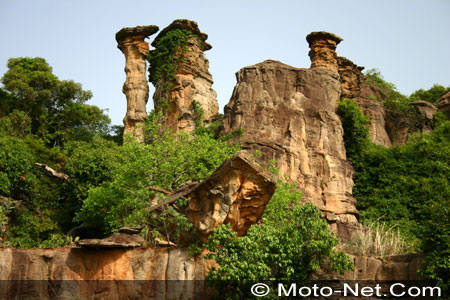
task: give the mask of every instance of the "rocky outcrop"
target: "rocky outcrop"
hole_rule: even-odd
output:
[[[352,195],[353,179],[353,168],[346,159],[342,125],[339,118],[335,112],[341,89],[338,72],[324,68],[300,69],[289,66],[276,61],[269,60],[259,64],[241,69],[237,74],[237,82],[230,101],[225,108],[223,135],[242,128],[241,146],[250,154],[258,150],[262,153],[261,160],[267,162],[274,160],[282,176],[287,176],[289,180],[296,182],[303,192],[303,200],[312,202],[324,212],[329,220],[351,222],[356,222],[358,213],[355,207],[355,199]]]
[[[18,249],[2,248],[0,252],[1,261],[0,268],[0,299],[59,299],[63,300],[82,299],[127,299],[131,300],[144,299],[209,299],[212,293],[206,286],[204,279],[213,263],[200,256],[192,257],[187,248],[108,249],[96,250],[80,248],[38,249]],[[417,271],[423,256],[409,254],[390,256],[383,259],[363,256],[351,256],[356,270],[346,272],[342,275],[323,270],[316,273],[313,280],[418,280]]]
[[[255,162],[249,157],[243,153],[238,154],[224,162],[211,176],[201,183],[193,188],[188,194],[189,204],[186,210],[186,214],[188,218],[193,224],[197,232],[204,241],[217,225],[230,223],[232,229],[240,236],[245,235],[249,227],[260,219],[265,209],[275,190],[275,177],[266,169]]]
[[[310,48],[309,55],[311,62],[311,68],[322,68],[332,70],[338,72],[338,66],[336,48],[337,46],[343,39],[336,35],[335,34],[322,31],[309,33],[306,38]]]
[[[361,72],[364,68],[357,65],[345,57],[338,57],[338,67],[340,78],[342,91],[341,98],[353,99],[361,109],[365,115],[369,116],[370,123],[369,132],[370,139],[375,143],[387,147],[391,146],[391,141],[386,130],[386,113],[380,101],[376,99],[380,94],[377,89],[367,84],[363,73]]]
[[[146,73],[146,62],[145,58],[149,50],[149,45],[144,39],[158,31],[158,27],[152,25],[148,26],[139,26],[131,28],[122,28],[116,35],[118,46],[125,56],[126,62],[125,68],[126,80],[123,86],[123,92],[126,96],[127,100],[127,112],[124,121],[124,134],[133,134],[135,139],[143,142],[143,132],[142,128],[147,115],[145,106],[148,100],[149,90]]]
[[[433,104],[427,101],[419,100],[411,103],[419,112],[422,119],[420,123],[421,123],[421,131],[425,133],[431,133],[433,129],[433,123],[434,117],[437,111],[437,107]]]
[[[384,258],[378,257],[361,256],[349,255],[354,264],[354,270],[346,271],[343,275],[331,272],[327,270],[322,270],[316,273],[313,279],[318,280],[345,280],[396,281],[419,280],[420,278],[417,272],[423,259],[423,254],[403,254],[399,255],[392,255]]]
[[[78,246],[94,248],[128,248],[141,247],[145,245],[145,241],[139,234],[142,228],[128,227],[123,227],[118,230],[118,232],[114,233],[109,237],[102,239],[85,239],[74,242]]]
[[[444,113],[449,120],[450,118],[450,92],[448,92],[445,94],[439,99],[438,104],[438,109]]]
[[[80,248],[34,249],[12,249],[2,248],[0,252],[1,261],[0,266],[0,299],[131,299],[207,299],[207,291],[204,279],[210,264],[200,256],[195,258],[191,256],[187,248],[154,248],[126,250],[122,249],[105,249],[99,250]]]
[[[162,110],[165,105],[168,105],[167,114],[165,124],[175,132],[185,131],[192,132],[196,127],[202,123],[210,123],[218,118],[218,106],[217,95],[215,91],[212,87],[213,81],[212,76],[209,71],[209,62],[205,57],[203,52],[212,48],[206,41],[207,35],[200,31],[196,22],[187,20],[175,20],[156,37],[152,44],[157,50],[158,42],[167,34],[173,30],[186,30],[190,32],[188,39],[184,48],[177,49],[175,54],[179,59],[174,60],[175,74],[173,79],[160,78],[153,82],[156,88],[153,98],[156,109]],[[152,72],[152,65],[150,69]]]

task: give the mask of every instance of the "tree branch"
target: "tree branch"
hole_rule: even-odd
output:
[[[34,164],[40,167],[45,171],[53,176],[66,181],[70,180],[68,175],[64,173],[58,172],[48,166],[48,165],[40,163],[36,163]]]

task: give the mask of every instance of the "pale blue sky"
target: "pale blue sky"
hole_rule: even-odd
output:
[[[162,29],[175,19],[184,18],[195,20],[202,31],[209,35],[208,41],[214,48],[205,53],[210,61],[210,68],[221,109],[228,102],[235,84],[235,74],[240,68],[260,62],[266,59],[275,59],[296,67],[309,67],[308,46],[305,37],[309,32],[323,30],[333,32],[345,40],[337,47],[338,55],[346,57],[367,69],[378,68],[387,80],[396,84],[401,93],[408,94],[420,88],[428,88],[435,83],[450,86],[450,0],[376,0],[350,0],[342,1],[330,0],[286,1],[243,0],[207,1],[95,0],[0,0],[0,75],[5,72],[8,58],[24,56],[45,58],[53,68],[54,73],[61,79],[72,79],[83,84],[84,89],[91,89],[95,97],[88,103],[109,109],[109,114],[114,124],[121,124],[126,110],[126,100],[121,91],[124,80],[124,56],[117,48],[115,33],[123,27],[132,27],[138,25],[157,25]],[[155,91],[150,84],[150,95]],[[153,105],[150,98],[149,109]]]

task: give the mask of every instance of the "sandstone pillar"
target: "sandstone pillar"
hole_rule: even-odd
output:
[[[337,72],[338,70],[338,63],[337,58],[336,47],[343,39],[336,35],[335,34],[322,31],[309,33],[306,38],[309,44],[310,48],[309,54],[311,61],[311,68],[321,68],[333,70]]]
[[[212,48],[206,41],[208,36],[200,31],[196,22],[182,19],[184,20],[176,20],[166,28],[162,30],[151,44],[156,48],[150,52],[150,80],[155,86],[156,90],[153,97],[155,108],[157,110],[162,110],[166,113],[164,122],[166,126],[176,132],[184,131],[191,132],[200,125],[210,123],[217,119],[218,115],[218,106],[217,95],[215,91],[212,87],[213,82],[212,76],[209,72],[209,62],[205,57],[203,52]],[[172,61],[152,61],[152,54],[155,55],[162,46],[165,36],[176,30],[188,38],[176,49],[168,49],[174,52],[174,57]],[[172,66],[175,71],[175,75],[162,74],[158,73],[157,68],[160,63]]]
[[[125,72],[126,74],[126,80],[123,86],[123,92],[126,96],[127,100],[127,113],[123,120],[124,124],[124,134],[133,134],[134,138],[139,141],[143,142],[143,128],[144,122],[147,116],[146,109],[146,104],[148,100],[149,90],[146,74],[146,62],[145,58],[148,53],[149,49],[148,43],[144,41],[147,37],[157,32],[159,28],[150,24],[149,26],[139,26],[131,28],[122,28],[116,35],[116,39],[118,43],[118,48],[124,53],[126,60]]]

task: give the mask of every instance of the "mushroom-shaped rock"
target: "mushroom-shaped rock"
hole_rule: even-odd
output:
[[[148,100],[149,90],[146,73],[146,62],[145,57],[148,53],[150,47],[144,39],[158,31],[158,26],[148,25],[150,26],[140,26],[129,28],[130,27],[123,28],[116,33],[116,40],[118,43],[118,48],[124,53],[126,61],[125,71],[126,75],[126,80],[123,86],[123,92],[126,96],[127,100],[127,112],[124,121],[124,134],[131,134],[139,141],[143,141],[143,132],[142,127],[147,116],[146,109],[146,104]]]
[[[155,109],[165,112],[165,118],[164,123],[166,127],[170,128],[175,132],[185,131],[186,132],[191,132],[201,124],[208,124],[214,121],[218,118],[218,106],[217,95],[215,91],[212,87],[213,81],[212,76],[209,71],[209,62],[205,57],[203,52],[212,48],[206,41],[208,36],[200,31],[196,22],[188,20],[183,19],[175,21],[161,31],[152,43],[155,49],[150,51],[150,80],[154,85],[156,90],[153,96],[154,104]],[[183,44],[174,49],[167,49],[163,42],[163,38],[175,30],[182,30],[181,34],[186,35],[186,40],[182,42]],[[162,76],[158,69],[161,64],[170,65],[174,71],[173,76]],[[155,55],[162,48],[163,52],[169,51],[173,51],[173,56],[170,61],[162,61],[163,55]],[[158,58],[153,61],[152,54]]]
[[[276,180],[274,175],[254,161],[247,155],[241,152],[226,161],[207,179],[193,188],[188,194],[189,203],[186,212],[187,217],[193,224],[202,239],[206,239],[218,225],[230,223],[232,229],[237,232],[240,236],[245,234],[250,226],[260,220],[267,204],[271,198],[275,190]]]
[[[309,54],[311,61],[311,68],[323,68],[338,71],[338,66],[336,48],[337,46],[343,39],[336,35],[335,34],[323,31],[316,32],[311,32],[306,38],[310,48]]]

